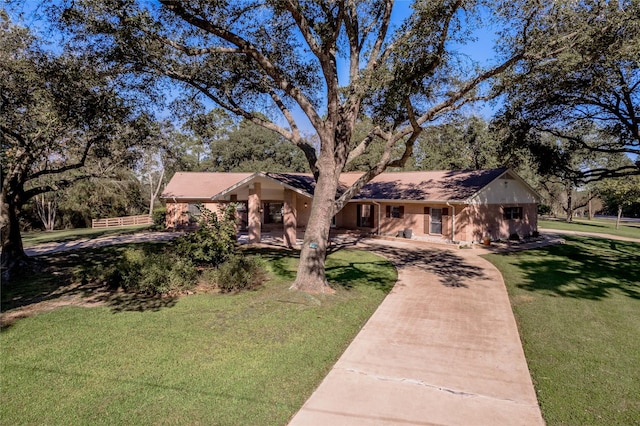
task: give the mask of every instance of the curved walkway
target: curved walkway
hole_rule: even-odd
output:
[[[35,256],[66,251],[88,248],[94,248],[107,246],[117,244],[145,242],[158,241],[164,241],[173,239],[182,234],[181,232],[145,232],[133,234],[117,235],[94,238],[87,238],[64,242],[54,242],[41,244],[28,248],[23,249],[28,256]]]
[[[621,241],[636,242],[640,243],[640,238],[635,238],[602,233],[589,232],[566,230],[562,230],[547,228],[540,228],[539,231],[546,235],[571,235],[597,238],[618,240]]]
[[[399,273],[398,283],[363,328],[320,385],[292,420],[289,425],[391,425],[403,424],[426,425],[544,425],[503,280],[496,267],[477,255],[486,251],[478,249],[448,249],[437,246],[394,241],[364,240],[360,246],[385,256],[395,264]]]

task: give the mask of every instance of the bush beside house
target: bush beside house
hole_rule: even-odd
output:
[[[198,229],[192,233],[186,234],[161,248],[150,246],[144,248],[126,249],[121,260],[117,262],[109,278],[109,283],[112,287],[121,288],[125,291],[155,295],[172,294],[179,294],[190,290],[200,283],[209,286],[216,287],[224,292],[237,291],[254,288],[266,281],[266,274],[259,260],[253,256],[246,256],[238,251],[236,240],[235,205],[226,205],[219,214],[199,205],[200,213],[197,219]]]

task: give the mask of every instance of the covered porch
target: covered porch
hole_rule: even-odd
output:
[[[283,243],[288,247],[296,247],[299,243],[299,236],[304,234],[299,228],[304,228],[309,219],[312,195],[304,189],[310,184],[305,176],[299,176],[299,180],[289,178],[289,182],[284,182],[267,174],[257,173],[228,188],[212,197],[213,202],[232,202],[239,203],[238,213],[240,220],[240,230],[246,233],[246,242],[251,243],[261,243],[264,233],[270,237],[281,235]]]

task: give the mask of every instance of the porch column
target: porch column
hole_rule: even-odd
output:
[[[248,235],[249,243],[259,243],[261,239],[261,183],[253,183],[253,188],[249,187],[248,208]]]
[[[284,230],[283,241],[287,247],[292,248],[296,245],[296,229],[297,225],[296,198],[295,192],[289,189],[285,189],[284,192],[283,219]]]

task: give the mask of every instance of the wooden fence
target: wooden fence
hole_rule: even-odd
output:
[[[131,226],[138,225],[153,224],[153,218],[149,215],[140,215],[136,216],[130,216],[120,217],[101,219],[92,219],[92,228],[107,228],[114,227]]]

